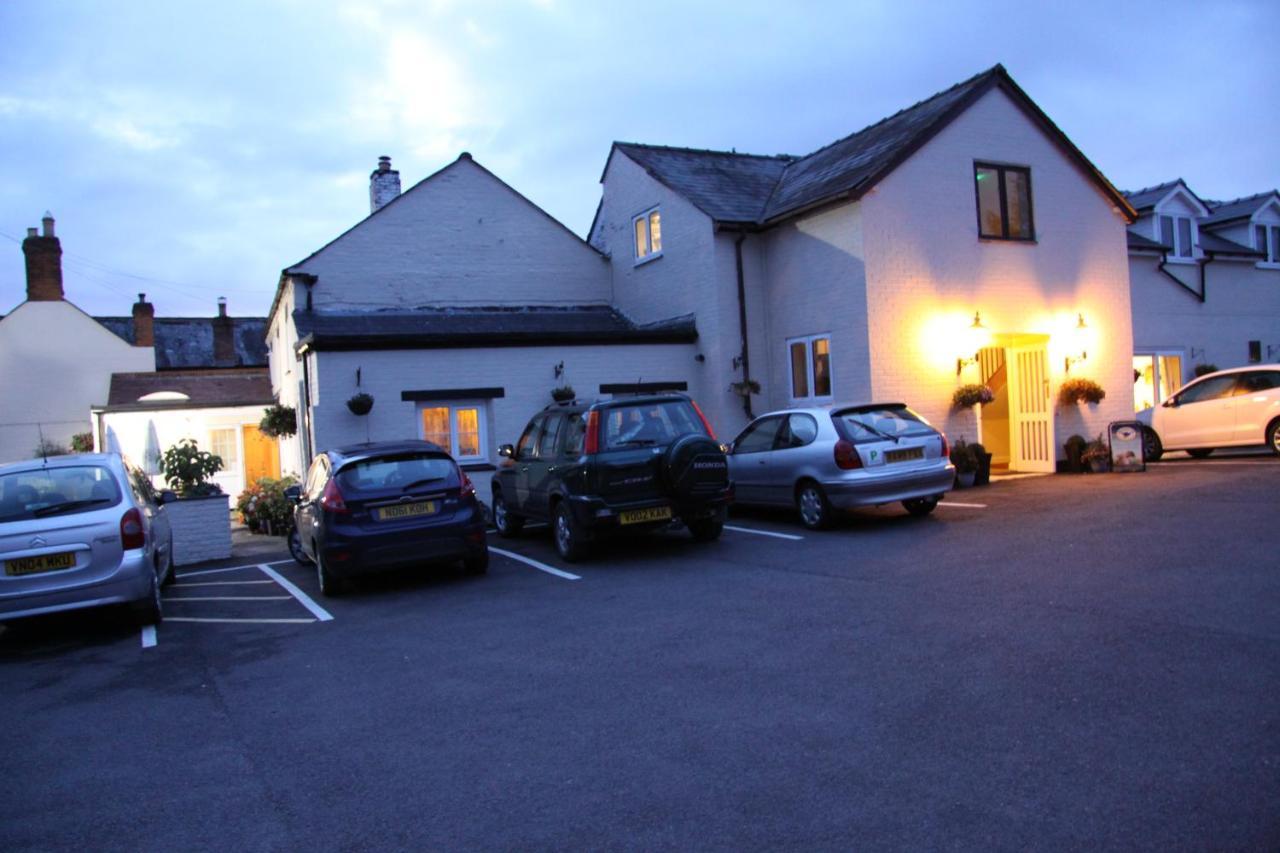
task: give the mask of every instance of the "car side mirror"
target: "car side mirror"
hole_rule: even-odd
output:
[[[724,452],[728,455],[733,455],[736,445],[736,441],[729,441],[725,446]]]
[[[171,490],[164,490],[159,493],[160,504],[166,504],[171,503],[177,500],[177,496],[175,492]]]
[[[1171,408],[1179,406],[1177,397],[1172,397],[1167,399],[1162,403],[1162,407]]]
[[[297,485],[287,487],[284,491],[284,496],[290,501],[294,503],[300,502],[301,498],[301,487]]]
[[[500,457],[510,458],[514,458],[514,446],[511,444],[501,444],[498,451]]]

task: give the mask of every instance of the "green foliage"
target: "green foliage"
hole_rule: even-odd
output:
[[[92,432],[83,432],[72,435],[71,444],[71,451],[77,453],[85,453],[92,452],[94,448],[94,444]]]
[[[268,437],[276,438],[296,435],[297,427],[296,410],[292,407],[277,404],[264,409],[264,415],[259,424],[259,430]]]
[[[260,478],[246,488],[236,500],[236,507],[244,524],[253,532],[269,532],[275,535],[285,535],[291,526],[294,503],[284,496],[285,489],[298,483],[295,477],[287,476],[280,479]]]
[[[1218,371],[1219,369],[1217,365],[1210,363],[1200,364],[1195,366],[1194,371],[1194,375],[1198,377]]]
[[[976,472],[978,465],[978,458],[973,446],[960,439],[952,446],[950,454],[950,460],[958,473],[965,473]]]
[[[221,457],[199,449],[195,440],[187,438],[180,441],[166,450],[160,462],[160,467],[167,483],[180,497],[190,497],[217,494],[221,493],[221,489],[216,483],[208,482],[211,477],[224,467]]]
[[[67,447],[50,440],[42,438],[33,450],[33,458],[42,458],[53,456],[67,455],[71,452]]]
[[[1059,390],[1058,400],[1061,405],[1067,406],[1084,401],[1095,405],[1105,398],[1106,392],[1096,381],[1086,378],[1073,378],[1064,382]]]
[[[973,383],[964,385],[955,390],[952,400],[952,406],[956,409],[968,408],[978,404],[985,405],[994,400],[994,394],[990,388],[984,384]]]

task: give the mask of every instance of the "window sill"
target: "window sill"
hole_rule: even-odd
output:
[[[1166,258],[1166,264],[1196,265],[1201,259],[1196,257],[1177,256],[1177,257],[1171,256]]]
[[[664,254],[660,251],[645,256],[642,258],[635,259],[633,266],[638,267],[656,260],[660,259]]]
[[[984,235],[979,235],[979,241],[986,243],[1023,244],[1037,244],[1038,240],[1035,237],[1029,238],[1004,237]]]

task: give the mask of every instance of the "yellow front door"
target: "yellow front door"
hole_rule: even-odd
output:
[[[256,425],[243,425],[243,434],[245,481],[246,485],[264,477],[279,478],[280,473],[278,441],[262,434]]]

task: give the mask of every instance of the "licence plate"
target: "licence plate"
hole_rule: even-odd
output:
[[[76,559],[74,551],[32,557],[13,559],[5,561],[5,574],[11,576],[25,575],[74,567]]]
[[[388,520],[434,514],[438,508],[436,501],[424,501],[400,505],[381,507],[376,510],[376,515],[379,520]]]
[[[923,458],[923,447],[908,448],[886,451],[884,455],[887,463],[891,463],[919,459]]]
[[[668,506],[657,507],[623,512],[619,514],[619,524],[624,525],[672,519],[672,509]]]

